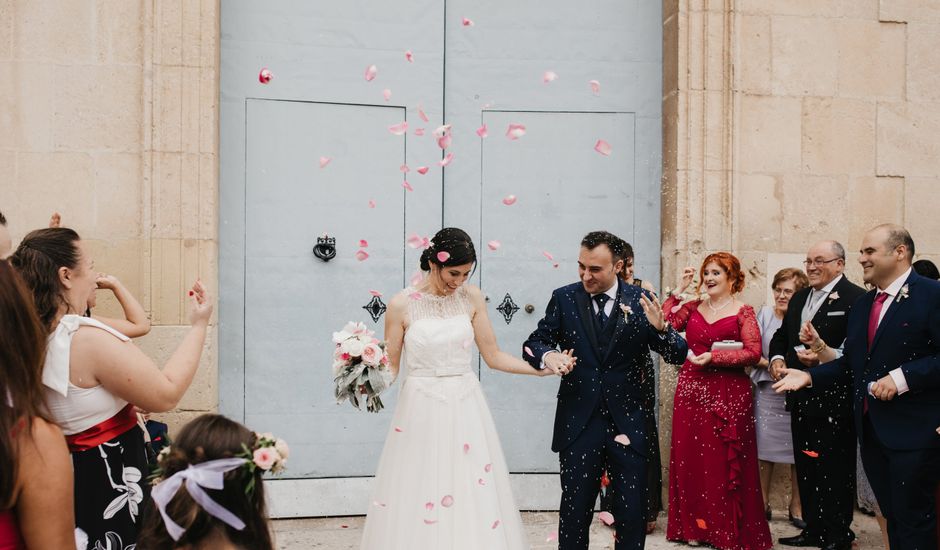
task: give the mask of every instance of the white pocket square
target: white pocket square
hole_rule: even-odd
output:
[[[827,316],[843,316],[847,313],[844,311],[830,311],[832,312],[827,312]]]

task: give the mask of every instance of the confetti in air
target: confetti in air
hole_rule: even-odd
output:
[[[555,81],[558,77],[558,76],[555,72],[551,71],[546,71],[543,75],[542,81],[546,84]]]
[[[377,69],[376,65],[371,65],[367,67],[364,77],[366,81],[370,81],[374,80],[377,74]]]
[[[589,83],[593,94],[595,95],[599,95],[600,91],[600,84],[598,80],[590,80]]]
[[[603,140],[598,140],[594,147],[595,151],[605,156],[609,156],[612,150],[611,145],[607,142]]]
[[[321,169],[327,166],[331,161],[331,157],[320,156],[319,161],[319,166]]]
[[[268,84],[273,78],[273,73],[267,68],[262,68],[259,73],[259,82],[263,84]]]
[[[506,137],[511,140],[516,140],[525,135],[526,131],[526,127],[521,124],[510,123],[506,133]]]

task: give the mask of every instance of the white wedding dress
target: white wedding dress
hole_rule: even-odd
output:
[[[378,467],[361,545],[362,550],[515,550],[528,548],[519,512],[514,502],[507,468],[494,423],[477,377],[471,368],[473,335],[470,317],[472,309],[466,288],[461,287],[453,295],[442,297],[425,294],[409,302],[409,326],[405,333],[402,360],[402,374],[407,370]]]

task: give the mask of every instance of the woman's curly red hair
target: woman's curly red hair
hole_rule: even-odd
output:
[[[745,274],[741,269],[741,265],[739,259],[733,255],[727,252],[718,252],[709,255],[705,258],[701,266],[699,276],[699,281],[704,281],[704,270],[709,263],[715,263],[727,274],[731,287],[732,293],[739,293],[744,289],[745,283]],[[700,282],[697,291],[701,291],[702,282]]]

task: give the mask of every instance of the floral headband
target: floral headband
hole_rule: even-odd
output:
[[[253,494],[255,483],[255,472],[259,469],[263,472],[281,473],[285,468],[289,452],[288,443],[268,433],[256,434],[256,440],[253,450],[242,444],[243,451],[233,457],[208,461],[189,466],[184,470],[180,470],[168,478],[164,478],[163,463],[170,452],[170,446],[164,448],[158,456],[158,467],[154,473],[153,488],[151,494],[163,519],[166,529],[174,540],[179,540],[185,531],[166,514],[166,507],[182,486],[185,486],[188,493],[206,512],[237,530],[242,530],[245,526],[244,522],[227,509],[212,499],[202,488],[206,488],[218,490],[224,488],[224,473],[244,467],[249,475],[249,480],[245,488],[245,494],[249,497]]]

